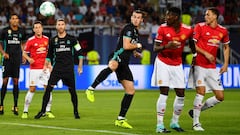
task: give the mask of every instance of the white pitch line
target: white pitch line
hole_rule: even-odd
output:
[[[140,134],[136,134],[121,132],[114,131],[104,130],[99,130],[85,129],[69,128],[60,127],[52,126],[47,126],[39,125],[29,124],[17,123],[1,122],[0,123],[0,124],[5,125],[9,125],[22,126],[35,127],[40,128],[55,129],[63,130],[76,131],[89,132],[104,133],[112,134],[125,135],[138,135]]]

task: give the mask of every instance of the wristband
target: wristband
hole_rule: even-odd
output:
[[[135,44],[137,45],[137,48],[141,48],[143,46],[139,43]]]
[[[193,57],[196,57],[197,55],[197,53],[195,53],[194,52]]]

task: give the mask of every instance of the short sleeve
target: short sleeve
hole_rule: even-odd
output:
[[[164,35],[163,37],[164,32],[163,27],[160,26],[158,29],[157,34],[155,40],[155,42],[160,42],[161,43],[163,39]]]
[[[132,38],[134,33],[132,29],[130,28],[132,27],[127,26],[129,27],[125,27],[125,29],[123,31],[123,37],[125,37]]]
[[[198,41],[199,38],[201,33],[201,28],[199,24],[198,24],[194,27],[193,38],[195,41]]]

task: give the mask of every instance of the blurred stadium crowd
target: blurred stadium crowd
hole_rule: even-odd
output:
[[[54,25],[56,19],[61,18],[66,18],[66,19],[70,25],[104,25],[102,24],[111,25],[120,25],[130,21],[128,20],[132,10],[138,8],[144,9],[148,14],[148,16],[145,23],[155,23],[159,25],[164,22],[164,17],[163,12],[170,6],[179,6],[182,8],[183,16],[183,22],[189,25],[192,25],[198,22],[203,21],[206,8],[214,6],[218,8],[221,14],[219,18],[220,24],[233,25],[240,24],[240,1],[238,0],[175,0],[178,2],[174,2],[174,0],[47,0],[54,2],[57,9],[55,15],[48,18],[44,17],[39,14],[39,7],[41,3],[46,0],[0,0],[0,26],[5,26],[8,22],[8,18],[11,13],[17,13],[20,17],[22,26],[31,26],[35,20],[40,20],[46,25]],[[180,2],[181,5],[175,5]]]

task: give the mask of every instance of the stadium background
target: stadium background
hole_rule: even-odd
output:
[[[151,87],[151,78],[153,67],[153,65],[130,65],[131,70],[133,71],[134,77],[134,85],[136,89],[146,89],[153,90],[158,88]],[[83,74],[79,75],[76,72],[76,88],[79,90],[85,90],[94,80],[96,76],[101,70],[102,69],[106,67],[106,65],[99,65],[93,66],[85,65],[83,69],[84,70]],[[240,86],[240,74],[239,65],[230,65],[228,69],[228,72],[223,74],[221,78],[224,86],[226,88],[239,88]],[[97,88],[100,89],[107,90],[122,89],[122,87],[120,83],[118,83],[115,73],[109,75],[107,79],[100,84]],[[27,66],[21,66],[20,71],[20,77],[19,82],[20,90],[27,90],[29,85],[29,67]],[[61,82],[60,80],[55,88],[57,90],[65,90],[68,88],[62,84],[62,80]],[[187,80],[190,67],[187,65],[184,66],[185,79]],[[12,89],[13,87],[12,81],[10,81],[7,88]],[[39,90],[43,90],[43,86],[38,86]],[[77,71],[77,65],[74,70]],[[2,74],[0,74],[1,79],[2,78]],[[1,80],[0,85],[2,85],[2,81]],[[219,64],[218,68],[218,70],[220,66]]]
[[[239,43],[240,28],[239,17],[240,13],[239,8],[240,2],[236,0],[214,0],[210,1],[204,0],[168,0],[166,4],[161,0],[142,0],[138,1],[132,0],[103,0],[99,3],[95,0],[56,0],[55,3],[58,12],[53,17],[47,18],[42,17],[39,13],[38,8],[42,1],[42,0],[10,0],[6,2],[1,0],[0,5],[1,12],[0,19],[0,28],[2,28],[8,24],[1,19],[5,17],[8,18],[10,13],[18,11],[21,21],[21,26],[25,27],[28,37],[32,35],[32,30],[31,26],[34,19],[33,15],[37,19],[43,21],[44,25],[44,34],[51,37],[57,33],[54,26],[54,20],[61,16],[66,18],[68,21],[68,33],[77,37],[83,49],[85,56],[89,50],[97,50],[101,56],[100,63],[102,65],[92,66],[87,65],[86,59],[84,62],[84,73],[79,76],[76,74],[77,89],[86,89],[93,80],[99,71],[106,66],[107,62],[108,54],[115,48],[119,32],[123,25],[129,21],[127,12],[129,12],[135,8],[144,8],[148,13],[148,17],[140,30],[140,37],[141,41],[146,48],[152,52],[152,39],[148,39],[157,33],[152,33],[150,29],[155,20],[159,26],[163,21],[163,14],[168,6],[177,6],[182,8],[184,14],[190,14],[192,19],[191,24],[192,26],[199,21],[193,13],[197,8],[203,12],[207,7],[214,6],[218,7],[221,11],[225,21],[221,23],[228,28],[231,42],[231,51],[230,64],[228,73],[225,73],[221,78],[225,87],[230,88],[239,88],[240,82],[240,74],[239,67],[240,57],[239,52],[240,48]],[[131,67],[135,76],[135,85],[136,89],[155,89],[150,86],[150,83],[152,71],[152,64],[156,55],[155,53],[151,53],[151,65],[140,65],[140,61],[138,59],[132,58],[131,63]],[[111,74],[104,82],[100,84],[99,89],[121,89],[121,85],[117,81],[115,74]],[[28,65],[21,65],[20,82],[20,89],[24,90],[28,89]],[[91,21],[86,21],[90,14],[79,14],[82,1],[89,11],[93,11],[92,7],[99,4],[99,8],[98,10],[100,14],[94,13]],[[185,77],[187,81],[189,66],[184,63]],[[60,81],[56,88],[56,89],[65,90],[65,88]],[[115,23],[108,21],[109,15],[113,15],[115,19]],[[103,16],[103,20],[97,20],[98,16]],[[222,57],[219,54],[219,64],[221,64]],[[13,88],[10,80],[8,88]],[[120,19],[116,16],[120,12]],[[72,14],[72,20],[68,20]],[[188,52],[184,52],[183,56],[185,56]],[[57,14],[61,11],[61,15]],[[202,17],[204,15],[196,15]],[[0,86],[2,82],[0,79]]]

